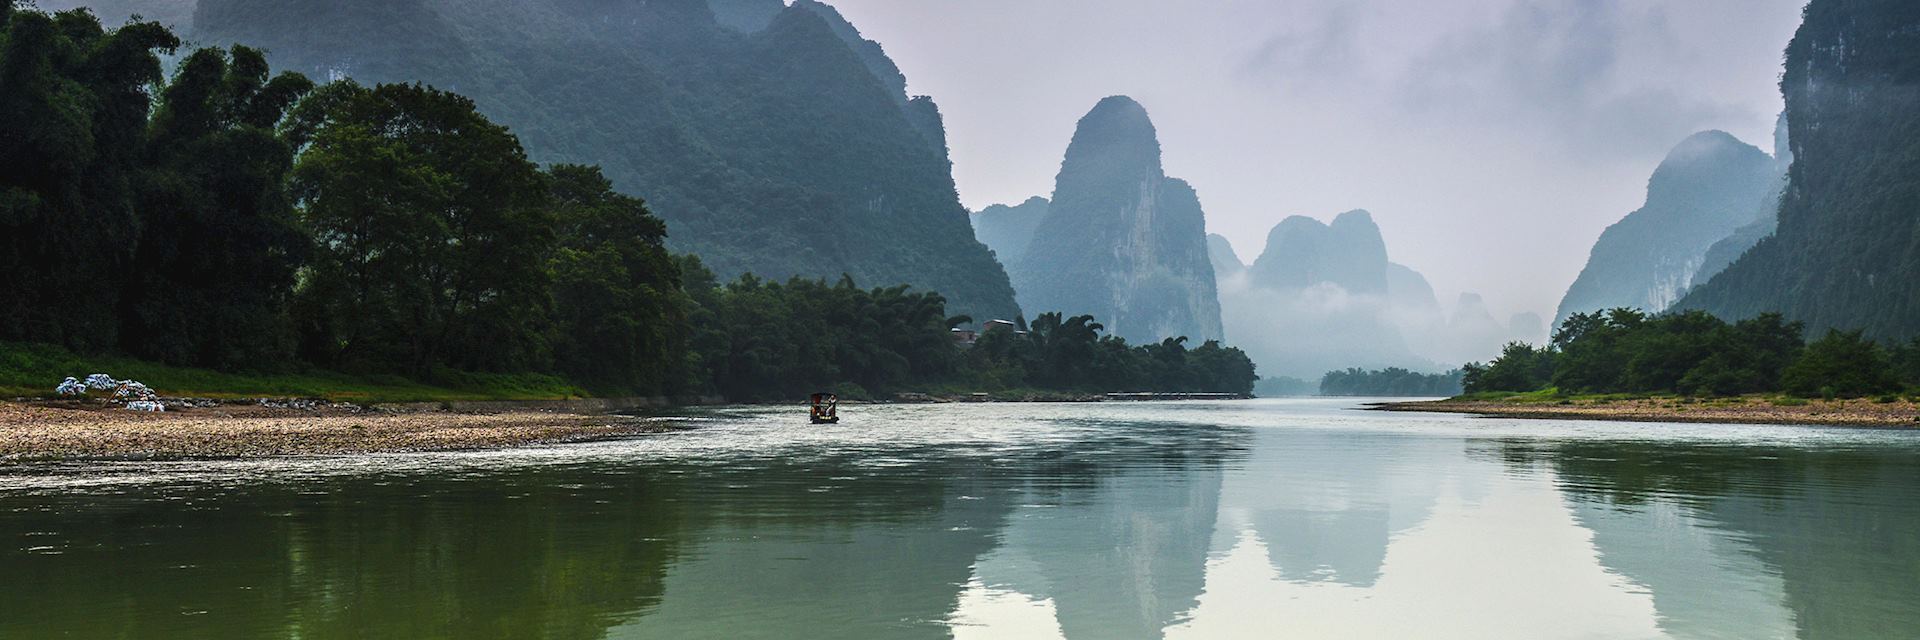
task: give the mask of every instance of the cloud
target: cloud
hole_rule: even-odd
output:
[[[1430,122],[1492,124],[1523,128],[1573,149],[1613,155],[1636,154],[1653,145],[1670,144],[1698,130],[1739,118],[1752,108],[1687,88],[1685,79],[1649,67],[1652,60],[1665,64],[1691,56],[1664,5],[1609,0],[1522,0],[1506,8],[1497,21],[1450,35],[1407,66],[1396,103]]]
[[[1322,11],[1287,20],[1281,30],[1267,37],[1263,43],[1243,60],[1240,70],[1242,77],[1257,82],[1273,83],[1287,89],[1306,91],[1324,83],[1359,80],[1364,76],[1367,59],[1361,47],[1362,6],[1358,4],[1337,4]]]

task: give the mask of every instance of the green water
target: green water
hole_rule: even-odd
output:
[[[1262,401],[1225,403],[847,407],[843,425],[814,428],[795,410],[737,410],[691,417],[695,430],[642,439],[503,452],[241,462],[30,466],[0,470],[0,638],[1585,638],[1911,638],[1920,633],[1920,432],[1765,427],[1528,422],[1354,411],[1346,401]]]

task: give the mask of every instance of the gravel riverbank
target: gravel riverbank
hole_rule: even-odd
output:
[[[1920,406],[1907,399],[1883,403],[1872,399],[1836,400],[1812,400],[1801,403],[1779,403],[1769,398],[1746,397],[1692,401],[1673,398],[1653,398],[1606,400],[1573,400],[1564,402],[1461,400],[1380,403],[1370,407],[1377,410],[1474,414],[1492,417],[1660,422],[1813,425],[1920,428]]]
[[[667,422],[632,416],[578,414],[527,409],[478,412],[369,410],[348,405],[266,406],[241,404],[206,406],[156,413],[135,412],[87,402],[0,402],[0,463],[40,460],[222,458],[481,449],[580,441],[664,432],[675,428]]]

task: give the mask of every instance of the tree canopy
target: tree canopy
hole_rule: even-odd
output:
[[[1732,395],[1781,391],[1804,396],[1819,395],[1857,397],[1899,391],[1902,383],[1920,385],[1920,341],[1886,349],[1864,338],[1861,332],[1832,331],[1809,345],[1802,339],[1803,325],[1785,321],[1780,314],[1765,314],[1730,324],[1699,311],[1650,316],[1635,309],[1616,309],[1605,312],[1575,314],[1564,322],[1544,348],[1514,342],[1492,363],[1466,365],[1465,392],[1528,392],[1551,388],[1566,393],[1673,393],[1693,395]]]

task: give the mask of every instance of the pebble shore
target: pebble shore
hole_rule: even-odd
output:
[[[517,410],[491,412],[381,411],[341,405],[295,407],[240,404],[193,407],[161,413],[136,412],[89,402],[0,402],[0,464],[36,460],[106,460],[229,458],[483,449],[583,441],[672,431],[671,425],[639,417]]]
[[[1565,404],[1547,402],[1459,401],[1454,400],[1380,403],[1371,408],[1389,411],[1460,413],[1509,418],[1605,420],[1617,421],[1851,426],[1857,427],[1920,428],[1920,405],[1905,399],[1894,402],[1881,402],[1871,399],[1835,400],[1813,400],[1800,404],[1778,404],[1766,398],[1748,397],[1691,402],[1669,398],[1570,401]]]

